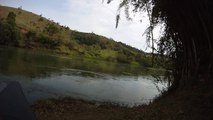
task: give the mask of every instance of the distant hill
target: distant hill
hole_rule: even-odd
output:
[[[145,54],[144,52],[132,47],[120,42],[117,42],[112,39],[107,38],[103,36],[97,35],[93,33],[85,33],[72,30],[69,27],[60,25],[52,20],[45,18],[41,15],[38,15],[31,12],[26,11],[21,8],[15,8],[0,6],[0,30],[1,28],[0,35],[0,45],[7,45],[26,48],[37,49],[47,49],[58,53],[63,54],[70,56],[80,56],[85,57],[105,60],[113,62],[119,62],[138,65],[142,65],[146,67],[151,67],[151,60],[150,56]],[[15,18],[15,23],[12,22]]]

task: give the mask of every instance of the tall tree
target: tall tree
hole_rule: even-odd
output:
[[[6,22],[2,21],[0,23],[0,36],[1,34],[0,39],[0,44],[9,45],[9,44],[14,45],[18,45],[18,41],[20,38],[20,32],[18,28],[16,26],[16,21],[15,23],[16,18],[16,14],[12,12],[9,12],[8,16],[7,17]]]
[[[16,25],[16,21],[15,23],[16,18],[16,14],[13,12],[9,12],[8,16],[7,17],[7,23],[11,25],[13,27],[17,26]]]
[[[173,69],[174,80],[172,88],[182,88],[190,86],[193,84],[198,84],[198,86],[200,82],[212,83],[213,75],[213,23],[212,25],[213,17],[213,1],[209,0],[173,0],[122,0],[119,9],[123,8],[128,9],[130,5],[134,8],[132,12],[142,12],[147,10],[147,12],[151,12],[150,25],[152,31],[155,25],[159,23],[165,23],[165,30],[163,38],[158,41],[158,48],[161,53],[167,53],[167,55],[175,60],[175,66]],[[148,36],[152,36],[152,32],[147,32]],[[112,0],[108,0],[109,4]]]

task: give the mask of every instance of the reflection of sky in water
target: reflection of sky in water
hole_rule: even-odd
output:
[[[35,52],[24,51],[20,49],[16,50],[10,49],[0,49],[0,53],[1,57],[0,62],[0,78],[3,77],[12,80],[16,80],[20,82],[23,88],[25,94],[27,98],[31,103],[36,100],[48,98],[53,97],[70,97],[83,99],[88,100],[92,100],[100,102],[113,102],[127,105],[140,104],[145,103],[154,97],[159,94],[156,87],[153,83],[153,78],[149,77],[135,76],[127,75],[129,76],[122,75],[123,72],[132,73],[145,70],[140,68],[136,68],[121,64],[111,64],[107,62],[102,62],[89,60],[79,59],[69,59],[61,57],[55,56],[51,56]],[[162,84],[158,84],[161,89],[163,86]]]
[[[66,96],[88,100],[92,100],[102,102],[111,102],[124,104],[126,105],[141,104],[151,100],[154,97],[159,94],[152,80],[147,79],[141,76],[137,77],[133,76],[113,76],[105,74],[102,74],[102,77],[98,76],[99,77],[84,76],[73,74],[74,75],[68,74],[70,75],[64,74],[60,75],[56,74],[52,74],[48,77],[44,78],[33,78],[31,82],[26,82],[22,83],[23,87],[25,90],[28,98],[31,102],[40,99],[50,97],[66,97]],[[159,84],[160,88],[163,86]],[[75,71],[78,72],[80,71]]]
[[[100,102],[110,102],[122,104],[127,105],[137,105],[148,102],[154,97],[160,93],[157,90],[155,85],[153,84],[153,80],[149,77],[146,78],[141,76],[135,77],[137,76],[114,76],[107,74],[100,74],[92,76],[87,76],[81,75],[79,70],[73,70],[68,75],[63,73],[57,74],[53,73],[47,77],[42,77],[32,78],[32,79],[20,76],[14,76],[12,77],[8,76],[4,77],[11,80],[18,80],[21,84],[23,88],[25,94],[30,103],[40,99],[44,99],[54,97],[54,98],[59,97],[71,97],[75,98],[95,101]],[[161,89],[163,86],[162,84],[157,84]]]

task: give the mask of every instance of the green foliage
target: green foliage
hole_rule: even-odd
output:
[[[36,32],[34,31],[29,31],[25,34],[26,38],[25,42],[26,46],[30,46],[32,42],[36,39],[37,39],[36,36]]]
[[[68,27],[64,26],[61,26],[58,24],[46,19],[40,15],[36,15],[30,12],[23,11],[22,9],[17,9],[6,7],[0,7],[6,15],[1,18],[1,22],[0,27],[1,28],[0,35],[0,44],[9,45],[19,45],[23,47],[35,49],[40,48],[50,49],[55,51],[55,52],[64,54],[72,56],[79,56],[98,59],[104,60],[112,62],[120,62],[128,64],[147,66],[149,67],[149,63],[143,64],[146,59],[150,60],[149,57],[140,60],[136,58],[137,53],[143,55],[144,52],[120,42],[117,42],[112,39],[107,38],[93,33],[84,33],[72,30]],[[19,13],[17,12],[22,12],[22,14],[17,14],[17,18],[14,13]]]
[[[36,43],[38,47],[39,44],[39,46],[51,49],[53,49],[61,45],[62,43],[60,39],[58,38],[54,38],[44,34],[40,34],[36,35],[38,34],[34,31],[27,31],[29,32],[25,34],[26,38],[25,42],[26,46],[37,46],[35,45]]]
[[[7,23],[11,25],[11,27],[15,27],[16,25],[15,21],[16,15],[14,12],[10,12],[7,17]]]
[[[57,33],[58,31],[59,33],[59,29],[53,24],[55,23],[50,23],[52,24],[48,24],[45,30],[47,31],[49,35],[52,35]]]
[[[7,23],[2,23],[1,21],[0,26],[0,44],[7,45],[10,43],[12,34],[11,30],[11,26]]]
[[[152,67],[152,58],[153,57],[144,55],[138,54],[135,56],[135,61],[136,61],[140,64],[145,67]],[[154,64],[156,64],[155,61]],[[155,65],[154,67],[156,67]]]
[[[44,20],[43,17],[41,17],[37,20],[39,21],[43,21]]]
[[[74,49],[76,45],[77,44],[73,41],[71,41],[68,43],[64,45],[67,46],[70,50],[74,50]]]
[[[39,43],[44,46],[46,47],[44,48],[48,48],[53,49],[60,45],[61,44],[61,40],[59,39],[57,39],[51,38],[43,34],[40,34],[35,42]]]
[[[31,40],[35,39],[36,35],[36,32],[34,31],[28,31],[28,33],[26,33],[26,35],[27,39]]]
[[[99,41],[100,40],[98,36],[94,34],[85,33],[73,32],[72,35],[74,36],[74,40],[75,39],[80,43],[78,44],[92,45],[97,44]]]
[[[105,59],[110,62],[115,62],[115,59],[111,56],[109,56]]]
[[[147,67],[153,67],[152,64],[152,62],[151,57],[145,57],[141,58],[140,62],[139,62],[142,66]]]
[[[20,38],[20,34],[19,30],[16,26],[15,19],[16,15],[12,12],[11,11],[8,15],[6,20],[7,20],[6,24],[4,21],[0,21],[0,44],[7,45],[18,45],[18,41]]]
[[[127,57],[129,56],[124,55],[126,54],[120,53],[119,53],[117,57],[117,61],[123,63],[130,63],[132,61]]]

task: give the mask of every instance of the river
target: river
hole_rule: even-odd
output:
[[[26,49],[14,48],[0,47],[0,79],[6,79],[12,81],[18,81],[21,85],[23,89],[25,95],[29,103],[33,104],[35,101],[50,98],[54,98],[69,97],[77,99],[81,99],[90,101],[94,101],[98,103],[107,102],[128,106],[134,106],[144,104],[150,102],[155,96],[159,95],[160,91],[156,88],[156,84],[161,90],[165,87],[166,83],[156,83],[154,79],[146,72],[149,70],[139,66],[133,66],[125,64],[116,63],[112,63],[104,61],[85,58],[61,56],[50,52],[46,52],[37,50],[30,50]]]

